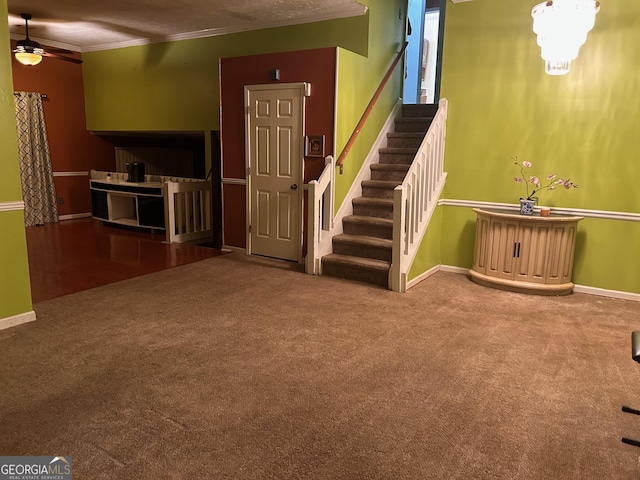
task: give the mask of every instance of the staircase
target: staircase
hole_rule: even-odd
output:
[[[343,218],[343,233],[332,237],[333,253],[322,257],[322,268],[323,274],[359,281],[387,288],[389,287],[389,270],[392,262],[393,226],[393,199],[395,187],[402,183],[429,127],[437,110],[437,105],[403,105],[400,116],[395,119],[395,132],[387,134],[387,146],[379,149],[378,163],[371,164],[371,179],[362,182],[362,196],[352,200],[354,214]]]

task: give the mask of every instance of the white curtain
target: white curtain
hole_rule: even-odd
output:
[[[18,145],[23,199],[25,206],[24,212],[26,226],[40,225],[58,221],[58,214],[53,176],[41,97],[40,93],[26,92],[14,92],[14,101],[16,113]]]

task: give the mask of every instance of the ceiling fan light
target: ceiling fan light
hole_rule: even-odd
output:
[[[42,55],[34,52],[33,53],[27,52],[16,52],[15,57],[21,64],[29,66],[34,66],[38,64],[42,61]]]

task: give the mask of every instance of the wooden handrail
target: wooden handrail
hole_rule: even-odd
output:
[[[402,57],[409,43],[405,42],[400,51],[389,68],[386,74],[369,103],[361,118],[338,159],[336,163],[340,168],[340,172],[342,175],[344,160],[353,145],[375,105],[391,75]]]

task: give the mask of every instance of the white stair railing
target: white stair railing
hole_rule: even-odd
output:
[[[407,276],[445,183],[447,173],[443,172],[447,113],[448,101],[442,98],[435,116],[408,172],[403,183],[395,188],[394,193],[393,243],[392,264],[389,274],[389,289],[398,292],[406,292]]]
[[[164,187],[166,242],[171,243],[181,243],[190,242],[212,237],[211,192],[211,183],[207,181],[184,181],[176,182],[166,181]]]
[[[325,161],[325,167],[318,180],[311,180],[306,187],[308,194],[307,252],[305,266],[306,274],[321,275],[321,258],[325,255],[331,253],[331,236],[330,232],[333,228],[334,214],[335,169],[336,163],[332,156],[326,156]]]

